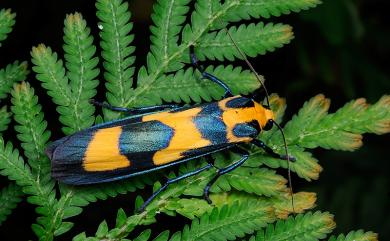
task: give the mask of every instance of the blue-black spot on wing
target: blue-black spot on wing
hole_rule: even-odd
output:
[[[215,102],[202,106],[202,110],[193,118],[193,122],[194,122],[198,130],[201,134],[203,138],[209,140],[213,145],[217,145],[229,142],[227,141],[227,129],[225,124],[222,119],[222,110],[219,108],[218,103]]]
[[[169,145],[171,139],[174,134],[174,130],[170,127],[156,120],[151,121],[136,123],[122,127],[122,133],[120,137],[120,153],[125,156],[130,160],[131,164],[131,168],[135,170],[142,170],[148,168],[154,167],[153,158],[154,153],[165,148]]]

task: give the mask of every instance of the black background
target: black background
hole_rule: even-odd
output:
[[[331,112],[353,98],[364,97],[371,103],[378,100],[382,94],[389,94],[390,87],[389,72],[390,33],[385,18],[390,4],[383,0],[364,1],[350,0],[329,0],[315,9],[263,21],[282,22],[294,26],[295,38],[291,44],[266,55],[251,60],[258,72],[265,76],[268,90],[277,93],[287,98],[288,108],[287,114],[289,119],[305,101],[317,94],[322,93],[332,100]],[[389,135],[379,136],[365,135],[363,147],[354,153],[332,151],[316,150],[315,155],[324,169],[318,181],[308,183],[294,177],[294,187],[296,191],[303,190],[318,192],[318,205],[317,209],[334,213],[337,225],[336,233],[363,228],[380,233],[380,240],[390,240],[389,163],[388,151],[389,145]],[[30,61],[30,53],[32,46],[44,43],[62,56],[63,23],[66,13],[81,12],[91,28],[97,47],[97,20],[93,0],[26,1],[4,0],[0,3],[0,8],[10,8],[17,13],[16,24],[13,31],[0,49],[0,69],[16,60]],[[105,218],[112,228],[114,223],[117,209],[122,206],[129,214],[133,206],[134,195],[121,195],[117,198],[89,205],[81,215],[71,219],[76,226],[68,233],[57,239],[68,240],[76,234],[85,231],[90,235],[94,233],[99,223]],[[153,0],[143,1],[129,1],[133,15],[137,63],[138,68],[145,63],[145,57],[149,47],[149,29]],[[35,221],[34,207],[23,201],[0,228],[0,236],[2,240],[23,240],[35,238],[30,227]],[[61,137],[55,107],[40,86],[33,73],[29,73],[28,80],[37,91],[52,133],[53,139]],[[188,220],[179,218],[170,218],[160,215],[157,223],[152,226],[154,234],[166,229],[180,230]],[[15,132],[9,129],[6,136],[14,141]],[[97,98],[103,98],[103,85]],[[6,186],[7,180],[2,178],[0,182]],[[241,61],[234,65],[244,65]],[[5,100],[6,105],[10,100]]]

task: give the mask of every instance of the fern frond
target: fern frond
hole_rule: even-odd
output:
[[[99,200],[105,200],[110,197],[115,197],[119,194],[125,194],[129,192],[133,192],[137,190],[137,189],[141,189],[145,187],[145,184],[149,184],[153,183],[152,179],[154,179],[149,175],[144,175],[146,176],[132,178],[128,180],[124,180],[113,183],[107,183],[94,186],[73,187],[72,189],[75,193],[75,199],[71,200],[71,205],[82,207],[87,205],[92,202],[95,202]]]
[[[149,229],[144,231],[141,234],[135,238],[134,241],[145,241],[149,240],[149,238],[151,234],[151,230]]]
[[[189,10],[189,0],[159,0],[154,6],[154,11],[151,17],[155,26],[150,26],[151,34],[151,43],[150,52],[148,56],[148,61],[147,66],[148,72],[154,72],[156,69],[156,64],[160,64],[163,62],[170,62],[163,71],[168,72],[176,71],[183,68],[184,64],[179,61],[173,61],[168,58],[178,49],[179,34],[181,30],[187,14]]]
[[[267,203],[273,207],[275,215],[278,219],[286,219],[289,214],[293,212],[291,200],[291,195],[287,192],[289,192],[286,188],[285,194],[277,196],[269,197],[261,197],[242,192],[232,191],[228,193],[213,193],[210,197],[216,207],[221,207],[227,204],[231,205],[236,202],[243,203],[250,201],[257,201],[261,200]],[[312,209],[315,205],[317,199],[315,193],[305,192],[294,193],[294,209],[295,213],[303,213],[305,210]]]
[[[130,91],[132,87],[134,70],[133,66],[135,59],[133,55],[135,48],[131,44],[134,38],[134,36],[130,33],[133,26],[129,21],[131,15],[128,9],[128,3],[121,0],[100,0],[96,1],[97,15],[100,21],[99,25],[101,29],[100,34],[101,39],[100,44],[102,51],[102,56],[104,60],[103,65],[105,70],[104,75],[106,82],[106,87],[107,91],[106,96],[108,103],[114,106],[125,106],[131,95]],[[110,120],[118,118],[119,114],[108,110],[104,110],[104,115],[106,120]]]
[[[275,215],[280,219],[286,219],[290,213],[302,213],[307,210],[314,208],[316,204],[317,198],[316,193],[308,192],[302,192],[294,193],[294,208],[293,210],[291,199],[291,195],[287,189],[286,188],[286,193],[284,197],[278,196],[274,196],[269,199],[273,205],[275,209]]]
[[[178,48],[167,57],[167,61],[158,64],[157,68],[150,68],[154,71],[149,71],[144,67],[141,68],[138,73],[138,87],[131,92],[131,98],[126,102],[124,106],[138,106],[141,102],[145,105],[161,104],[161,99],[156,98],[151,95],[147,94],[156,84],[160,82],[159,79],[171,65],[179,60],[182,62],[189,63],[189,47],[193,45],[196,46],[201,43],[202,37],[207,34],[214,24],[218,24],[219,18],[224,16],[230,9],[239,4],[239,2],[233,2],[230,4],[226,4],[222,7],[217,4],[211,3],[211,1],[201,1],[195,5],[195,10],[192,14],[191,20],[191,25],[184,26],[182,33],[182,43],[179,44]],[[148,66],[156,65],[157,61],[153,58],[148,58]],[[206,19],[202,18],[203,15],[209,16]],[[214,12],[211,18],[210,12]],[[219,78],[228,79],[223,76]]]
[[[221,6],[221,1],[209,0],[198,0],[195,4],[195,11],[191,14],[192,29],[196,30],[197,29],[201,28],[201,24],[206,24],[210,22],[214,22],[210,27],[209,29],[212,30],[217,29],[221,25],[226,26],[226,23],[222,23],[219,21],[215,22],[214,21],[215,14],[221,11],[222,5]]]
[[[320,147],[328,149],[345,150],[353,151],[362,145],[362,138],[361,134],[366,133],[371,133],[382,134],[390,132],[390,96],[384,96],[375,104],[371,106],[367,105],[364,99],[360,99],[350,102],[333,114],[328,114],[328,110],[331,102],[322,95],[318,95],[305,104],[299,112],[286,126],[285,130],[290,145],[298,145],[307,148],[313,148]]]
[[[3,131],[7,130],[9,124],[11,120],[11,113],[8,112],[6,106],[4,106],[0,108],[0,135],[1,135]]]
[[[143,215],[134,215],[130,217],[127,218],[123,211],[123,210],[118,212],[117,221],[117,222],[114,229],[109,230],[106,222],[104,221],[100,224],[97,232],[96,233],[96,237],[91,237],[86,240],[106,240],[104,239],[113,240],[123,240],[136,226],[140,224],[143,218]],[[81,234],[77,235],[74,239],[75,241],[80,240],[85,240],[85,234]]]
[[[325,238],[327,234],[331,232],[335,227],[335,223],[333,220],[333,215],[326,212],[324,213],[318,212],[312,213],[310,212],[303,215],[301,214],[295,217],[290,217],[286,220],[280,220],[275,224],[269,224],[266,229],[258,232],[255,239],[251,238],[250,240],[257,241],[280,241],[284,240],[289,241],[313,241]]]
[[[47,90],[47,94],[52,97],[53,102],[58,105],[57,112],[61,114],[60,121],[67,127],[63,127],[62,129],[64,133],[69,134],[75,131],[74,125],[76,122],[73,115],[69,116],[72,111],[70,108],[72,101],[71,89],[69,85],[69,81],[65,74],[65,69],[62,60],[57,58],[57,54],[51,50],[51,48],[41,44],[32,49],[31,53],[32,57],[32,62],[36,65],[32,68],[36,74],[36,78],[42,82],[42,86]],[[71,121],[68,119],[72,119]]]
[[[172,239],[185,240],[233,240],[238,237],[242,237],[255,231],[275,220],[272,207],[263,202],[257,201],[258,202],[249,201],[241,204],[236,203],[230,206],[224,206],[221,208],[214,208],[210,214],[206,213],[199,219],[194,219],[190,227],[186,225],[181,233],[176,233]]]
[[[3,175],[8,177],[8,179],[13,180],[20,186],[26,186],[35,184],[35,181],[28,165],[26,165],[23,159],[19,154],[18,150],[14,149],[12,143],[5,143],[2,137],[0,137],[0,173]],[[35,194],[35,192],[30,192],[30,194]],[[39,185],[35,185],[36,187]]]
[[[175,216],[177,212],[179,214],[190,219],[194,219],[196,217],[201,217],[204,213],[211,212],[213,208],[213,206],[209,205],[204,199],[196,198],[171,198],[167,200],[164,208],[164,212],[169,215],[174,216]]]
[[[64,39],[65,65],[67,69],[67,73],[66,74],[69,79],[73,101],[74,112],[76,116],[76,120],[80,123],[79,128],[84,129],[92,125],[95,119],[93,115],[95,109],[94,106],[89,103],[89,100],[95,96],[98,83],[97,77],[99,73],[97,66],[99,60],[95,56],[96,48],[93,44],[93,38],[90,34],[90,29],[87,27],[86,22],[79,13],[67,15],[64,24]]]
[[[0,192],[0,225],[4,222],[9,214],[11,214],[12,210],[16,208],[17,204],[22,200],[23,193],[21,187],[13,183],[11,183],[6,187],[2,188]]]
[[[50,48],[42,45],[33,48],[31,54],[33,58],[32,61],[35,65],[33,69],[37,74],[37,79],[41,81],[44,88],[48,90],[48,94],[53,98],[53,102],[58,105],[57,110],[60,114],[60,121],[65,125],[62,129],[65,134],[70,134],[83,129],[92,125],[94,121],[93,113],[95,108],[88,102],[88,99],[95,95],[98,82],[94,79],[99,73],[96,67],[98,59],[93,57],[96,48],[91,44],[93,40],[90,34],[85,22],[79,14],[74,14],[67,17],[64,30],[65,35],[64,39],[65,43],[64,48],[66,55],[66,66],[69,70],[66,75],[64,66],[63,68],[62,60],[57,60],[57,54],[52,52]]]
[[[22,187],[23,192],[30,196],[26,199],[31,203],[40,206],[36,208],[36,212],[46,217],[38,218],[37,222],[40,224],[33,224],[32,229],[41,240],[51,240],[53,236],[53,230],[48,229],[47,225],[54,221],[51,217],[55,217],[55,193],[50,191],[50,187],[41,186],[40,183],[32,173],[29,167],[25,163],[22,157],[20,157],[19,152],[13,148],[11,143],[6,144],[0,136],[0,174],[6,176],[11,180],[14,180],[18,185]]]
[[[364,232],[363,230],[359,230],[357,231],[352,231],[347,234],[348,235],[341,234],[336,238],[335,236],[331,236],[328,241],[377,241],[378,239],[378,234],[374,233],[370,231],[368,232]]]
[[[234,26],[228,30],[237,45],[247,56],[254,57],[260,54],[263,55],[267,52],[271,52],[290,42],[293,37],[292,29],[289,25],[268,23],[267,25],[262,22],[257,24],[241,25],[237,28]],[[200,60],[209,59],[222,61],[225,59],[232,61],[236,58],[242,59],[242,57],[233,43],[225,30],[224,29],[219,31],[215,31],[207,34],[202,37],[199,44],[196,49],[196,53]]]
[[[321,3],[321,1],[317,0],[276,0],[272,1],[266,0],[245,0],[241,1],[235,0],[229,0],[224,4],[235,4],[226,14],[223,19],[227,22],[234,22],[239,21],[243,19],[247,20],[251,18],[270,18],[272,15],[277,17],[283,14],[288,14],[292,12],[298,12],[302,10],[306,10],[312,8]]]
[[[161,103],[161,99],[167,102],[175,102],[179,103],[183,102],[187,103],[191,103],[191,101],[200,102],[203,100],[208,101],[222,98],[224,91],[221,87],[210,81],[202,78],[199,72],[190,68],[186,70],[179,70],[173,75],[169,75],[160,77],[157,83],[149,88],[146,92],[153,103]],[[260,87],[260,85],[257,79],[249,71],[245,70],[243,71],[241,67],[232,68],[234,67],[230,65],[228,66],[219,66],[215,68],[211,66],[207,67],[206,71],[224,80],[224,81],[232,90],[234,94],[247,94]],[[138,104],[138,101],[134,102]]]
[[[2,99],[6,97],[15,82],[24,81],[26,78],[28,73],[29,73],[28,69],[27,62],[18,63],[20,61],[16,61],[12,64],[8,64],[5,69],[0,69],[0,99]]]
[[[51,182],[50,186],[55,185],[50,179],[50,164],[48,159],[44,152],[45,147],[50,137],[50,132],[46,130],[47,123],[44,119],[41,105],[38,104],[38,97],[34,94],[34,90],[27,82],[23,82],[20,84],[16,85],[11,93],[12,97],[11,101],[13,105],[11,109],[14,114],[14,119],[19,124],[15,126],[15,130],[18,132],[17,137],[20,141],[25,154],[34,173],[39,181],[43,181],[42,186],[49,185],[49,181]]]
[[[182,232],[178,232],[173,235],[170,240],[184,240],[188,241],[195,240],[232,240],[236,237],[242,237],[246,234],[250,234],[271,222],[275,220],[273,209],[270,205],[265,202],[252,200],[244,203],[238,204],[237,202],[230,206],[226,205],[220,208],[215,208],[209,213],[205,213],[198,219],[193,219],[191,226],[185,226]],[[115,229],[107,231],[106,225],[103,221],[101,229],[105,232],[99,232],[99,236],[96,237],[100,239],[120,240],[128,235],[128,233],[133,229],[127,230],[128,227],[133,227],[134,221],[139,221],[142,219],[142,215],[134,215],[127,219],[122,220],[119,226],[117,224]],[[155,240],[168,240],[169,234],[168,232],[164,232],[164,234],[160,234]],[[81,240],[81,237],[86,238],[81,233],[76,240]]]
[[[280,195],[286,191],[286,186],[287,180],[280,175],[276,175],[275,171],[263,168],[264,169],[245,167],[241,167],[219,178],[215,185],[213,187],[215,192],[217,187],[218,187],[224,191],[230,191],[232,188],[236,190],[258,195],[271,196]]]
[[[11,12],[11,9],[1,9],[0,12],[0,48],[1,46],[1,41],[5,40],[6,39],[8,34],[12,31],[12,28],[15,23],[15,20],[16,14]]]
[[[364,99],[358,99],[347,104],[335,113],[329,114],[328,110],[331,102],[322,95],[318,95],[307,102],[304,105],[299,111],[286,125],[284,129],[290,154],[296,157],[296,161],[291,164],[291,170],[295,172],[301,177],[309,181],[313,179],[318,179],[319,174],[323,168],[318,164],[318,160],[313,157],[311,153],[305,151],[305,147],[309,149],[320,147],[328,149],[345,150],[353,151],[362,145],[362,133],[370,133],[383,134],[390,131],[390,97],[386,96],[382,97],[376,104],[369,106]],[[270,144],[271,148],[279,153],[283,153],[284,149],[281,135],[276,128],[266,133],[263,133],[261,139]],[[275,168],[280,167],[287,168],[287,162],[264,155],[259,151],[254,151],[253,155],[264,156],[256,164],[263,163],[270,167]]]
[[[68,79],[65,75],[65,69],[63,66],[63,61],[57,57],[57,53],[53,52],[50,47],[41,44],[36,47],[33,47],[31,52],[33,64],[36,64],[32,68],[36,74],[36,78],[41,81],[44,88],[48,90],[48,95],[52,97],[53,102],[58,105],[67,106],[71,103],[71,90],[68,84]]]
[[[38,98],[34,94],[34,89],[28,84],[24,82],[17,84],[12,92],[12,101],[13,105],[11,109],[14,114],[14,119],[19,124],[14,127],[18,133],[17,137],[22,143],[22,147],[31,167],[31,175],[34,180],[31,188],[25,185],[23,191],[29,194],[33,194],[33,196],[28,197],[28,201],[39,206],[36,210],[42,217],[37,219],[38,224],[33,224],[32,228],[37,235],[46,238],[51,237],[53,234],[50,229],[51,220],[55,217],[55,208],[56,204],[54,186],[54,182],[51,178],[50,173],[50,164],[48,159],[44,152],[45,147],[50,137],[50,132],[46,130],[47,124],[44,119],[41,107],[38,103]]]

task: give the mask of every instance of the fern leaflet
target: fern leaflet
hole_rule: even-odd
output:
[[[15,23],[15,19],[16,15],[15,13],[12,13],[10,9],[1,9],[0,12],[0,48],[1,46],[1,41],[5,40],[6,39],[8,34],[12,31],[12,28]]]
[[[5,69],[0,69],[0,99],[2,99],[6,97],[15,82],[23,81],[26,79],[27,75],[29,72],[27,68],[27,62],[24,62],[20,63],[16,61],[12,64],[7,65]]]
[[[134,36],[130,33],[133,26],[129,21],[131,15],[129,11],[127,2],[120,1],[103,0],[99,0],[96,2],[97,16],[101,22],[99,24],[101,29],[100,34],[101,39],[100,44],[102,51],[102,56],[104,60],[103,65],[105,69],[104,76],[106,81],[106,87],[107,91],[106,96],[109,103],[114,106],[126,106],[126,102],[130,97],[130,92],[133,81],[134,68],[133,66],[135,59],[133,55],[135,48],[131,44],[134,38]],[[118,118],[119,114],[108,110],[104,110],[104,115],[106,120],[110,120]]]
[[[336,236],[331,236],[328,241],[377,241],[378,239],[378,235],[370,231],[368,232],[364,232],[363,230],[359,230],[357,231],[352,231],[347,234],[348,235],[340,234],[339,236],[335,237]]]
[[[3,131],[7,130],[8,126],[11,120],[11,113],[7,112],[7,110],[6,106],[4,106],[0,108],[0,135],[1,135]]]
[[[0,225],[6,220],[7,216],[11,214],[12,210],[16,208],[17,204],[22,200],[23,194],[21,187],[20,187],[14,183],[10,183],[7,187],[2,188],[0,192]]]
[[[295,217],[290,217],[286,220],[280,220],[275,223],[277,224],[269,224],[267,228],[258,232],[255,238],[253,236],[249,241],[280,241],[284,240],[289,241],[313,241],[325,238],[327,234],[331,232],[335,227],[335,223],[333,220],[333,216],[328,213],[324,213],[318,212],[312,213],[310,212],[303,215],[301,214]]]

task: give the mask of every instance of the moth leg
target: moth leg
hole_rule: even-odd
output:
[[[210,180],[204,189],[204,199],[210,204],[212,203],[211,199],[209,197],[209,192],[212,185],[216,182],[219,177],[223,175],[232,171],[242,165],[249,157],[249,153],[245,150],[237,146],[235,146],[230,150],[238,154],[242,155],[241,159],[224,168],[220,168],[217,170],[217,174]]]
[[[205,71],[203,67],[200,64],[199,66],[199,61],[196,56],[194,52],[194,46],[191,45],[190,48],[190,57],[192,65],[199,71],[200,71],[203,77],[203,78],[208,79],[217,84],[225,90],[225,92],[223,98],[225,98],[233,96],[231,89],[227,86],[224,82],[213,75]]]
[[[177,177],[170,179],[168,179],[166,183],[162,186],[155,192],[153,193],[151,197],[149,197],[137,211],[139,213],[144,211],[145,207],[151,203],[157,195],[166,189],[170,184],[175,183],[186,178],[196,175],[200,173],[213,167],[213,163],[209,163],[205,166],[200,168],[193,171],[189,172]]]
[[[172,105],[174,104],[168,105],[151,106],[136,108],[130,108],[120,107],[116,107],[104,102],[99,102],[95,100],[91,99],[93,100],[90,100],[90,103],[96,106],[102,107],[113,111],[119,112],[123,112],[129,114],[143,114],[152,112],[161,111],[165,109],[172,109],[179,108],[179,106],[177,105]]]
[[[281,159],[283,160],[287,160],[287,156],[285,155],[278,154],[274,152],[272,148],[268,147],[263,141],[256,139],[254,139],[250,142],[253,144],[258,147],[262,148],[266,153],[275,158]],[[295,161],[296,159],[295,157],[291,156],[289,156],[289,161]]]

